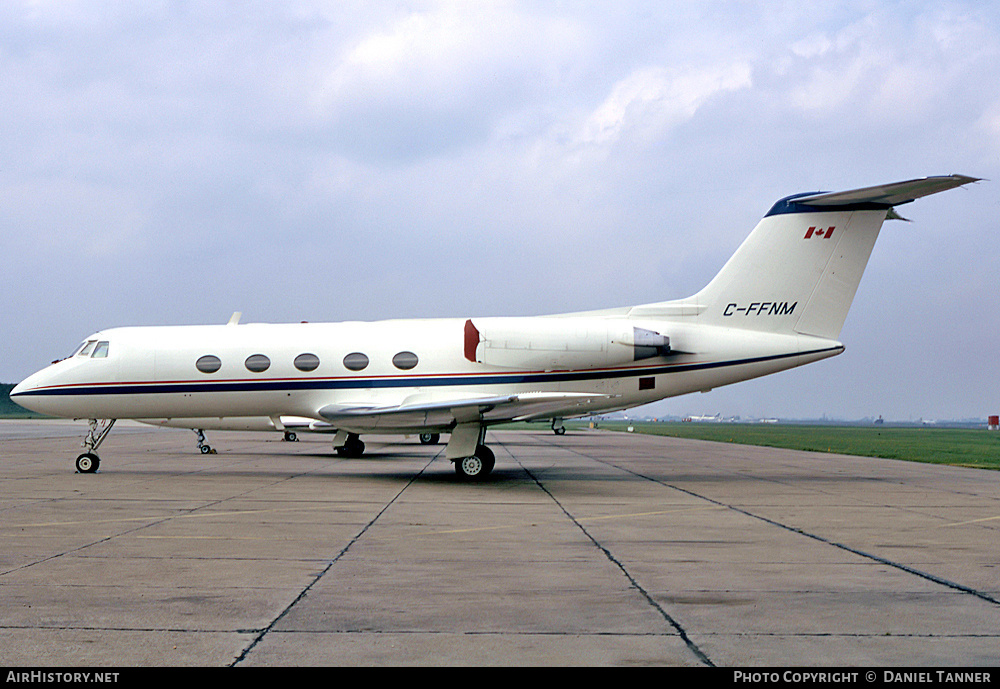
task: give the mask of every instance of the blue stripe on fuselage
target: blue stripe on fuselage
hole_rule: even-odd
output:
[[[11,397],[157,394],[219,392],[259,392],[398,388],[421,387],[502,385],[571,382],[612,378],[621,378],[685,372],[751,364],[843,350],[842,346],[809,351],[774,355],[727,361],[684,364],[671,364],[639,368],[533,373],[418,376],[368,377],[325,379],[285,379],[213,381],[197,382],[187,381],[164,383],[132,383],[54,387],[20,392]]]

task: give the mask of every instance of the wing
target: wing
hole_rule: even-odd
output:
[[[332,404],[319,409],[319,415],[333,426],[354,432],[390,431],[448,430],[457,424],[472,423],[490,424],[550,417],[570,417],[589,413],[589,403],[610,399],[614,396],[588,393],[560,393],[530,392],[498,396],[489,396],[427,401],[405,402],[397,405],[385,406],[361,404]]]

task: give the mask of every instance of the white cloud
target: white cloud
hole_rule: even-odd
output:
[[[800,58],[810,59],[824,56],[835,46],[829,37],[822,33],[812,35],[806,38],[796,41],[790,45],[790,51]]]
[[[557,16],[525,12],[516,4],[468,3],[439,3],[395,17],[384,26],[352,36],[328,56],[321,56],[315,68],[317,84],[309,97],[317,122],[345,135],[336,137],[335,145],[350,155],[380,159],[412,159],[415,152],[420,155],[462,147],[487,140],[496,127],[510,127],[526,105],[532,108],[565,85],[556,83],[561,67],[578,59],[582,50],[582,33],[572,20]]]
[[[703,104],[717,94],[752,87],[751,68],[745,62],[717,67],[694,67],[674,68],[657,66],[638,69],[615,85],[608,97],[590,116],[584,124],[579,138],[582,142],[605,145],[613,142],[630,132],[643,140],[653,140],[674,126],[692,118]]]
[[[970,79],[984,62],[996,62],[998,54],[996,27],[991,28],[973,11],[963,12],[956,6],[918,11],[912,18],[895,16],[886,9],[876,9],[832,32],[819,32],[791,43],[788,48],[795,60],[782,62],[782,75],[787,81],[788,104],[812,115],[847,116],[908,124],[930,116],[956,97],[956,89],[968,89],[973,83]]]

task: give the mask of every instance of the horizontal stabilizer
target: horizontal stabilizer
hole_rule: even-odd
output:
[[[949,175],[924,178],[893,183],[840,192],[822,193],[796,197],[792,199],[795,203],[815,207],[828,207],[849,206],[859,204],[874,204],[889,207],[910,202],[921,197],[941,192],[980,180],[976,178],[960,175]]]

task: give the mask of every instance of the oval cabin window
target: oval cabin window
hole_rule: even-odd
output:
[[[369,364],[369,359],[365,354],[358,352],[347,354],[343,361],[345,368],[354,371],[359,371],[365,369]]]
[[[199,358],[196,362],[196,369],[203,373],[209,374],[217,372],[221,367],[221,361],[217,356],[211,355],[206,355]]]
[[[392,362],[398,369],[405,370],[413,369],[418,364],[418,357],[414,353],[407,351],[397,353],[393,358]]]
[[[254,354],[247,358],[245,362],[245,365],[248,370],[252,372],[264,372],[270,367],[270,361],[268,357],[262,354]]]
[[[320,361],[317,355],[309,353],[304,353],[297,356],[294,360],[294,365],[299,371],[308,372],[316,370],[320,363]]]

